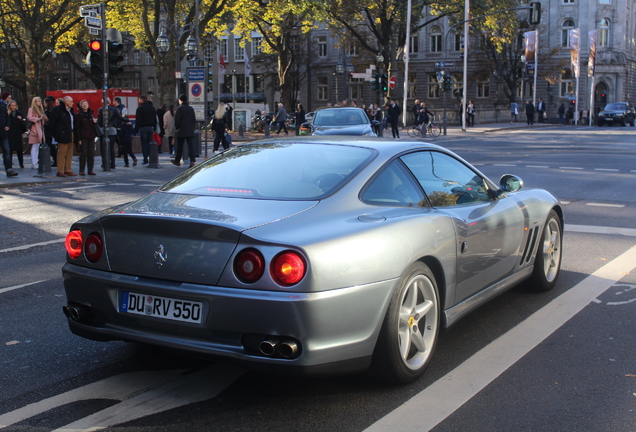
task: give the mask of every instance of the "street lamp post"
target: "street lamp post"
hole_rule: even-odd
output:
[[[376,62],[378,65],[378,76],[381,77],[383,73],[382,65],[384,61],[384,57],[381,52],[376,55]],[[376,90],[377,97],[376,98],[376,105],[380,106],[381,100],[381,94],[382,90],[381,86],[379,82],[380,79],[378,77],[378,84]]]
[[[170,40],[165,31],[169,31],[174,38],[175,42],[175,55],[176,65],[175,74],[176,82],[175,101],[178,101],[181,85],[181,51],[179,42],[181,38],[185,34],[192,31],[192,24],[187,24],[181,27],[175,18],[175,23],[172,25],[165,20],[161,20],[162,25],[162,30],[156,41],[157,49],[161,55],[165,55],[170,50]],[[185,49],[189,56],[194,56],[198,51],[198,45],[195,38],[190,34],[185,44]]]
[[[235,78],[236,70],[232,70],[232,81],[231,85],[232,93],[232,108],[235,109],[236,102],[235,97]]]
[[[343,52],[339,55],[340,60],[336,67],[336,73],[343,75],[343,89],[344,95],[343,100],[348,100],[347,76],[354,72],[354,68],[351,62],[351,57],[344,52],[344,45],[343,47]]]

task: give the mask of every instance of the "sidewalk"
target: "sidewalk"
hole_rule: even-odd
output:
[[[0,189],[20,187],[45,183],[87,183],[124,181],[134,178],[140,178],[157,181],[164,183],[187,170],[188,164],[183,162],[180,168],[172,164],[169,154],[165,153],[159,154],[159,162],[160,168],[147,168],[140,164],[134,167],[125,168],[122,158],[116,159],[117,168],[108,172],[101,171],[101,157],[95,156],[95,168],[96,176],[56,177],[56,167],[51,168],[50,177],[34,177],[38,171],[30,168],[31,164],[29,155],[25,155],[25,169],[16,168],[18,159],[14,156],[13,170],[20,174],[16,177],[7,177],[4,171],[0,172]],[[536,124],[530,127],[520,122],[515,124],[503,123],[478,125],[468,128],[464,133],[460,127],[455,125],[447,127],[447,135],[427,140],[433,143],[442,142],[446,139],[467,137],[471,134],[494,132],[498,131],[558,126],[551,124]],[[237,132],[232,132],[233,145],[237,145],[265,138],[263,133],[245,132],[244,137],[239,137]],[[73,172],[79,173],[78,155],[74,155],[72,166]],[[411,139],[405,130],[400,130],[400,139]],[[212,157],[212,142],[208,140],[208,156]],[[205,150],[203,150],[202,155],[196,159],[198,164],[205,159]],[[391,138],[391,133],[389,129],[384,131],[384,138]],[[271,138],[285,137],[272,134]],[[289,137],[294,137],[290,132]]]

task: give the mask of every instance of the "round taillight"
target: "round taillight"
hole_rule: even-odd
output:
[[[98,261],[101,257],[103,250],[103,244],[102,239],[100,234],[96,233],[91,233],[86,239],[84,248],[85,256],[89,262],[94,263]]]
[[[76,259],[81,255],[82,249],[82,235],[80,230],[75,230],[68,233],[65,240],[65,247],[67,252],[72,259]]]
[[[280,285],[285,286],[291,286],[301,281],[306,272],[306,268],[304,260],[298,253],[291,251],[287,251],[279,254],[275,257],[271,264],[270,271],[273,280]]]
[[[265,262],[263,256],[258,250],[249,248],[242,251],[236,256],[234,263],[234,271],[239,280],[245,283],[253,283],[259,280],[263,275],[265,267]]]

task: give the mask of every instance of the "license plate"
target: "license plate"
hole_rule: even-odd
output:
[[[201,323],[202,319],[202,303],[198,302],[141,294],[130,292],[122,292],[120,303],[120,312],[142,315],[178,321],[193,323]]]

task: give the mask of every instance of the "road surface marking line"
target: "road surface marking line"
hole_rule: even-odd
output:
[[[544,166],[530,165],[525,166],[528,168],[537,168],[546,169],[550,167],[548,166]]]
[[[623,205],[617,204],[613,204],[595,203],[586,203],[587,206],[607,207],[620,208],[626,207]]]
[[[4,288],[0,288],[0,294],[10,291],[18,289],[32,285],[47,281],[48,280],[39,280],[41,281],[37,281],[15,286]]]
[[[598,168],[593,169],[596,171],[600,171],[615,172],[619,172],[619,170],[617,169],[612,169]]]
[[[127,422],[150,415],[169,410],[182,406],[207,400],[216,396],[228,387],[246,371],[243,367],[230,363],[220,363],[185,376],[137,396],[133,397],[54,431],[61,432],[93,431]]]
[[[365,432],[407,431],[420,432],[429,431],[452,414],[527,354],[599,296],[636,267],[636,245],[598,270],[478,352],[459,366],[365,430]]]
[[[633,237],[636,237],[636,229],[629,228],[609,227],[601,227],[582,225],[565,224],[565,231],[570,232],[589,233],[593,234],[616,235],[621,235]]]
[[[498,163],[492,165],[495,166],[502,166],[511,167],[515,167],[518,165],[514,164],[506,164],[502,163],[496,164]]]
[[[582,170],[585,168],[579,167],[559,167],[559,169],[570,170]]]
[[[47,245],[56,243],[60,243],[65,241],[65,238],[60,238],[62,239],[59,239],[43,242],[33,244],[25,245],[17,247],[5,249],[0,250],[0,253],[11,252],[22,250],[25,250],[34,247]]]

